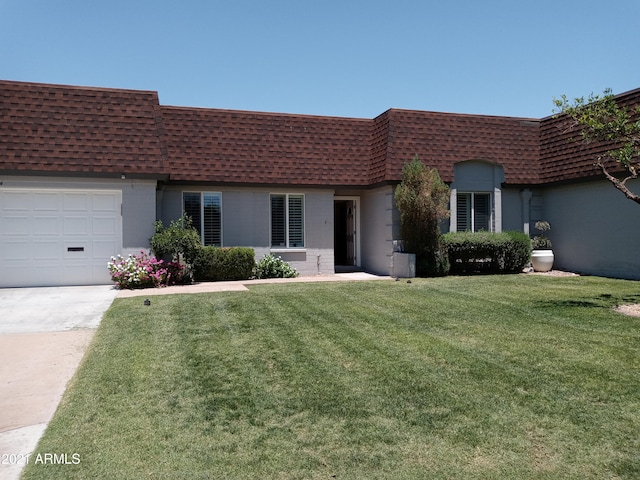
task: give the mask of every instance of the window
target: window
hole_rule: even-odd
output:
[[[491,231],[491,197],[489,193],[457,193],[456,197],[457,201],[456,210],[456,231],[471,231],[475,232],[483,230],[487,231]]]
[[[300,248],[304,247],[304,195],[284,194],[273,194],[270,196],[271,206],[271,247],[296,248]]]
[[[203,245],[222,246],[221,193],[201,192],[183,192],[183,211],[192,219],[193,225],[199,232]]]

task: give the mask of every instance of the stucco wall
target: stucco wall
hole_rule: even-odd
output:
[[[394,212],[393,195],[393,190],[391,186],[387,186],[376,189],[364,191],[361,196],[361,245],[362,253],[361,258],[363,270],[386,276],[391,274],[391,259],[393,251]]]
[[[526,214],[523,210],[523,195],[521,189],[505,188],[502,191],[502,231],[524,231],[526,222],[529,220],[525,218]]]
[[[552,228],[548,235],[552,241],[555,258],[554,267],[588,274],[633,279],[640,279],[640,205],[628,200],[607,181],[599,181],[544,189],[542,193],[542,218],[550,222]],[[640,181],[631,184],[633,190],[640,193]]]
[[[222,237],[223,246],[246,246],[255,249],[256,260],[269,253],[280,256],[294,267],[302,275],[326,274],[334,272],[333,237],[333,190],[297,189],[277,189],[233,187],[191,187],[169,186],[159,193],[159,217],[166,224],[182,215],[182,191],[222,192]],[[270,193],[286,193],[305,194],[305,249],[270,249]]]

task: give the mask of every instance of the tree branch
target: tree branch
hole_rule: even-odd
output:
[[[640,204],[640,195],[638,195],[629,190],[626,185],[626,182],[631,179],[637,178],[637,174],[633,175],[627,177],[622,180],[620,180],[609,173],[603,163],[599,160],[595,165],[600,168],[603,173],[608,180],[620,191],[629,199],[639,204]]]

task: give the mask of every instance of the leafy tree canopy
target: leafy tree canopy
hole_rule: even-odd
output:
[[[559,99],[554,99],[557,113],[565,114],[572,128],[580,130],[582,141],[586,144],[601,142],[611,146],[603,153],[596,156],[595,163],[609,181],[629,199],[640,204],[640,196],[629,189],[627,183],[630,179],[637,179],[640,171],[640,105],[630,112],[628,108],[618,102],[610,89],[606,89],[603,94],[577,98],[571,101],[564,95]],[[614,176],[609,169],[616,164],[624,168],[626,174],[621,178]]]

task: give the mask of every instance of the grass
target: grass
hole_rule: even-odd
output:
[[[616,304],[640,302],[640,283],[589,277],[557,278],[515,275],[417,279],[412,282],[386,282],[258,285],[245,292],[152,297],[152,306],[144,306],[141,298],[117,299],[105,316],[88,354],[35,452],[79,453],[80,465],[27,465],[24,478],[281,479],[480,479],[639,478],[640,465],[640,320],[611,311]]]

